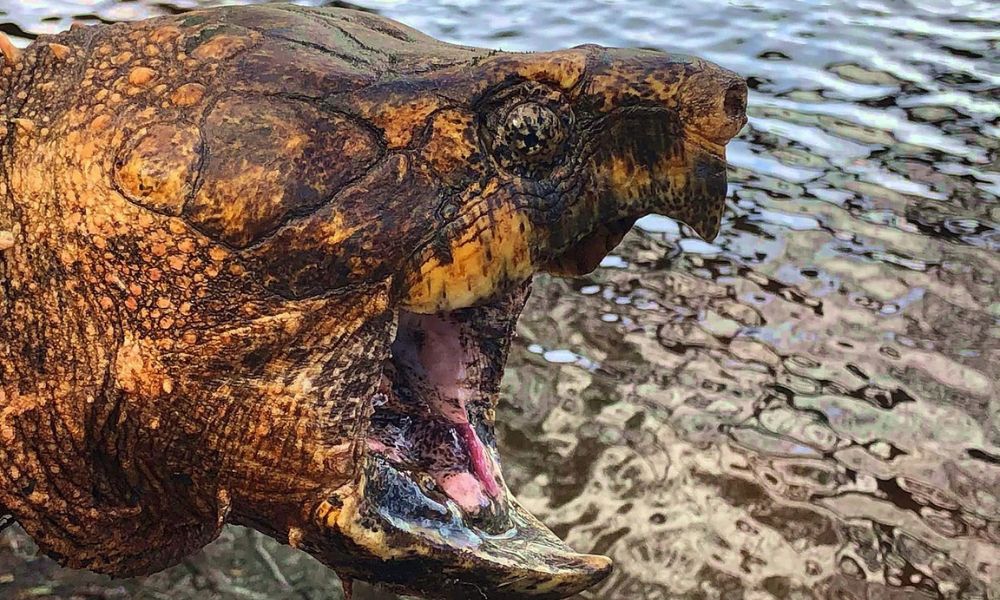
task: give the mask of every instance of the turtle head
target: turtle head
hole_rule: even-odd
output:
[[[351,111],[364,117],[391,151],[406,155],[383,188],[401,193],[386,200],[400,214],[428,216],[433,224],[392,275],[399,285],[397,331],[375,400],[359,481],[325,503],[314,520],[343,535],[315,535],[299,542],[318,556],[336,556],[336,569],[351,574],[441,598],[563,598],[589,587],[610,572],[609,559],[575,553],[519,505],[503,481],[493,417],[507,354],[533,273],[581,274],[595,268],[638,218],[654,211],[682,220],[707,239],[717,234],[726,192],[725,145],[745,124],[746,85],[737,75],[702,60],[654,52],[586,46],[559,52],[532,54],[477,54],[459,64],[393,80],[358,94]],[[384,244],[387,252],[411,239],[400,233]]]
[[[499,53],[444,44],[376,16],[359,14],[374,46],[394,46],[391,72],[374,76],[352,72],[351,93],[332,92],[321,108],[332,113],[318,132],[337,143],[321,145],[294,184],[309,193],[309,204],[289,211],[293,217],[332,196],[336,200],[314,218],[282,229],[251,249],[273,290],[287,297],[304,297],[324,292],[333,283],[342,286],[391,277],[403,308],[424,314],[469,307],[509,291],[539,271],[576,276],[593,270],[640,216],[656,212],[686,223],[706,240],[718,232],[726,191],[725,145],[745,124],[747,85],[738,75],[704,60],[652,51],[587,46],[546,53]],[[300,146],[275,133],[273,142],[280,152],[300,152]],[[253,110],[263,113],[267,104],[256,102]],[[258,212],[247,210],[235,215],[254,217]]]
[[[726,192],[725,144],[746,124],[747,85],[738,75],[704,60],[652,51],[585,46],[562,51],[532,54],[499,54],[433,77],[436,97],[468,99],[453,107],[440,107],[425,130],[421,150],[441,187],[442,226],[433,242],[416,254],[416,266],[409,271],[407,301],[414,310],[429,311],[468,305],[540,271],[576,276],[593,270],[639,217],[656,212],[686,223],[707,240],[718,233]]]

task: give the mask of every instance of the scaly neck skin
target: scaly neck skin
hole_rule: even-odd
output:
[[[9,171],[13,157],[13,143],[17,126],[15,122],[20,116],[24,101],[16,97],[21,91],[28,92],[30,75],[30,70],[22,52],[18,51],[16,58],[11,54],[0,54],[0,197],[8,196],[9,184]],[[0,198],[0,231],[11,231],[13,223],[3,221],[5,215],[9,220],[12,207],[4,204],[4,200]],[[0,44],[10,44],[8,38],[0,39]]]
[[[125,518],[129,511],[129,479],[115,472],[113,456],[107,452],[110,431],[123,417],[122,393],[109,383],[123,329],[114,312],[105,309],[110,273],[103,272],[95,254],[77,233],[85,212],[76,201],[97,192],[89,182],[67,176],[83,163],[65,140],[71,127],[56,97],[74,98],[72,69],[40,41],[22,52],[17,65],[5,65],[0,81],[3,91],[0,109],[6,129],[0,163],[0,229],[9,232],[12,245],[0,255],[0,420],[0,502],[9,508],[46,549],[67,556],[90,541],[106,545],[115,535],[112,529],[100,531],[111,519]],[[114,557],[90,557],[90,562],[114,561]],[[97,496],[107,501],[105,508],[94,501]],[[94,140],[89,150],[98,150],[101,142]]]
[[[354,427],[365,408],[360,390],[376,388],[377,369],[362,373],[356,365],[381,365],[391,325],[387,318],[388,283],[358,289],[358,297],[288,302],[261,289],[229,253],[176,219],[135,206],[115,189],[111,171],[135,112],[148,108],[138,101],[120,105],[130,88],[128,63],[102,74],[111,57],[142,51],[108,26],[103,37],[84,30],[37,42],[23,52],[20,66],[2,79],[0,115],[9,128],[0,151],[0,230],[14,232],[14,244],[0,253],[0,505],[10,510],[44,550],[70,564],[119,575],[148,573],[170,565],[214,538],[230,514],[249,523],[268,523],[279,538],[305,519],[315,496],[353,480]],[[359,390],[344,390],[347,381]]]
[[[268,295],[239,276],[239,265],[175,220],[149,213],[125,202],[100,173],[115,147],[111,129],[78,138],[79,127],[68,118],[50,115],[47,134],[16,134],[4,159],[5,194],[0,195],[0,223],[16,232],[15,245],[0,255],[0,505],[10,509],[46,551],[64,557],[69,565],[124,575],[151,572],[168,565],[213,539],[230,513],[248,523],[268,523],[279,537],[302,519],[311,498],[353,479],[352,444],[328,444],[352,439],[364,404],[341,401],[344,380],[364,388],[366,372],[346,372],[336,356],[379,366],[378,343],[354,331],[385,310],[388,289],[363,289],[366,300],[353,314],[334,299],[288,303]],[[303,354],[310,347],[323,348],[323,354]],[[201,309],[195,318],[186,315],[191,306]],[[347,342],[362,346],[340,353]]]
[[[65,555],[93,534],[99,542],[113,534],[99,532],[89,524],[106,523],[106,518],[87,518],[94,503],[86,501],[81,489],[111,499],[108,514],[121,516],[129,507],[121,498],[125,482],[107,477],[92,457],[101,456],[93,425],[114,422],[119,398],[106,383],[115,341],[122,331],[110,314],[99,309],[101,294],[93,295],[87,285],[67,285],[89,273],[94,280],[93,262],[85,254],[77,254],[65,228],[67,212],[56,204],[56,190],[67,193],[62,178],[52,177],[57,151],[50,146],[51,130],[43,135],[41,124],[26,115],[44,115],[45,94],[34,85],[38,48],[27,49],[18,68],[0,79],[4,87],[2,115],[7,128],[0,163],[0,229],[9,233],[12,245],[0,255],[0,409],[0,503],[8,507],[44,547]],[[51,531],[40,533],[38,523],[49,522]],[[47,113],[50,124],[57,115]]]

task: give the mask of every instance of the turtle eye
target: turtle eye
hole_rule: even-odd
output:
[[[551,109],[539,103],[529,102],[514,106],[506,115],[498,131],[498,141],[514,154],[524,160],[549,159],[555,154],[567,137],[567,130],[561,118]]]

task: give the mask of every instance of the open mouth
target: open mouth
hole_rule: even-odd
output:
[[[390,359],[385,362],[381,387],[376,397],[367,441],[369,452],[383,462],[383,468],[409,480],[411,491],[422,495],[420,502],[442,514],[458,514],[466,524],[490,534],[499,534],[510,527],[504,500],[506,492],[501,472],[493,424],[498,381],[506,355],[506,348],[485,348],[474,318],[488,308],[425,315],[401,311]],[[521,310],[505,316],[512,326]]]
[[[432,598],[564,598],[599,582],[611,571],[610,559],[575,553],[518,503],[504,482],[494,428],[494,410],[514,328],[528,295],[530,283],[479,306],[429,315],[400,311],[396,337],[384,367],[362,453],[364,468],[356,491],[337,511],[337,524],[350,540],[351,547],[341,552],[350,558],[336,567],[340,573],[353,577],[378,572],[380,583],[407,593],[420,593]]]
[[[383,495],[377,509],[381,516],[400,528],[439,530],[447,522],[451,528],[463,529],[462,537],[500,535],[514,527],[509,512],[509,495],[503,479],[494,426],[496,404],[511,339],[530,290],[530,282],[479,306],[424,315],[401,309],[390,356],[385,361],[367,439],[369,458],[380,473],[369,482],[368,496]]]

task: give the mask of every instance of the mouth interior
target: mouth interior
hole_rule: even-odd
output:
[[[400,492],[382,500],[407,506],[437,507],[442,519],[447,512],[459,517],[465,524],[489,533],[498,533],[508,529],[506,490],[501,473],[493,423],[494,404],[506,355],[506,339],[484,339],[476,321],[491,316],[482,309],[465,309],[461,311],[432,314],[400,313],[396,339],[391,346],[391,355],[385,364],[380,388],[374,400],[374,410],[368,435],[368,449],[398,480],[393,487]],[[393,512],[412,513],[399,507],[383,507]],[[517,313],[507,319],[516,320]]]

